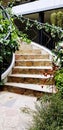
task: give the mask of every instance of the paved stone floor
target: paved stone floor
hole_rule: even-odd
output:
[[[10,92],[2,91],[4,92],[0,92],[0,130],[28,130],[28,128],[29,128],[33,118],[32,118],[33,116],[32,115],[34,114],[35,110],[36,97],[28,96],[17,94]]]

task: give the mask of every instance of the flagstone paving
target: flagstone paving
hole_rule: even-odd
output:
[[[33,116],[32,116],[36,110],[35,109],[35,105],[37,101],[37,98],[35,97],[22,95],[9,92],[3,91],[4,92],[0,92],[0,130],[28,130],[28,129],[30,126],[32,122]]]

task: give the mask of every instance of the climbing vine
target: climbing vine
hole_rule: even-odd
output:
[[[58,26],[51,25],[48,23],[41,23],[36,20],[31,20],[28,18],[23,18],[25,17],[18,15],[20,16],[14,16],[15,19],[16,17],[22,22],[20,23],[25,23],[26,25],[25,30],[29,30],[31,28],[35,26],[37,29],[37,30],[41,30],[42,29],[46,31],[53,39],[56,43],[58,40],[61,41],[63,40],[63,31],[61,27],[56,27]]]

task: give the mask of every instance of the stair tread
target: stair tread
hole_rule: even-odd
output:
[[[28,53],[24,54],[26,53],[22,54],[16,54],[18,53],[14,54],[19,56],[20,55],[24,56],[23,55],[25,56],[28,55],[26,56],[30,55],[34,56],[34,55],[38,56],[45,55],[50,55],[45,53],[43,54],[33,54],[35,53],[31,54],[26,54]]]
[[[15,66],[14,68],[27,69],[51,69],[52,71],[52,66]]]
[[[24,47],[24,48],[20,48],[19,47],[19,51],[23,51],[23,50],[24,49],[26,49],[24,51],[26,51],[24,52],[29,51],[43,51],[41,49],[35,48],[37,49],[33,48],[28,48]],[[16,51],[17,53],[18,51],[18,50]]]
[[[51,61],[52,63],[52,60],[50,59],[23,59],[21,60],[14,60],[17,61]]]
[[[8,82],[4,84],[6,85],[20,88],[33,90],[37,91],[44,92],[52,93],[52,90],[55,94],[55,86],[53,85],[45,85],[31,84],[27,84],[21,83],[17,83],[13,82],[15,83],[11,82]]]
[[[36,74],[12,74],[8,76],[12,77],[16,77],[29,78],[42,78],[40,79],[44,78],[45,79],[53,77],[53,75],[47,75],[47,76]]]

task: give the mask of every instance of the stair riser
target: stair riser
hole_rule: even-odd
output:
[[[8,82],[14,82],[21,83],[25,83],[38,84],[43,84],[50,85],[54,83],[54,82],[53,78],[49,79],[45,79],[37,78],[31,78],[19,77],[9,77],[8,80]]]
[[[51,61],[45,61],[47,60],[43,61],[16,61],[15,65],[18,66],[52,66],[52,65]]]
[[[22,74],[44,74],[46,76],[48,74],[52,75],[54,72],[52,70],[46,69],[28,69],[24,68],[26,69],[14,68],[13,69],[12,73],[15,74],[19,74],[17,73]]]
[[[28,59],[48,59],[49,57],[49,55],[15,55],[15,59],[17,60]]]
[[[20,88],[16,87],[16,88],[13,86],[9,86],[5,85],[4,90],[5,91],[7,91],[19,94],[25,95],[34,96],[38,97],[38,98],[43,96],[44,92],[37,91],[23,88]],[[49,94],[48,93],[48,95],[49,95]]]
[[[41,50],[36,49],[34,50],[29,50],[26,49],[22,50],[16,51],[16,54],[41,54]]]

